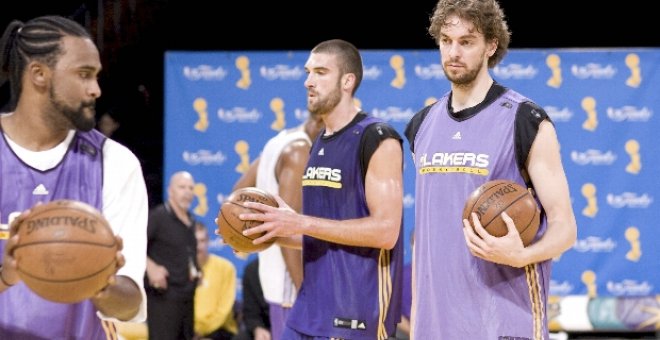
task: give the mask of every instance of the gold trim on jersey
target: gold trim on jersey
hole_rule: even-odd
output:
[[[377,333],[377,339],[384,340],[388,338],[387,330],[385,326],[385,321],[391,300],[392,292],[392,279],[390,274],[391,264],[390,260],[391,254],[390,250],[382,249],[381,248],[379,256],[378,284],[379,288],[379,323]]]
[[[543,340],[543,331],[544,309],[543,300],[540,292],[543,290],[539,276],[537,264],[531,264],[524,267],[528,288],[532,311],[533,333],[533,340]]]

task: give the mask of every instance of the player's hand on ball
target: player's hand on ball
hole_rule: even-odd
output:
[[[297,230],[301,224],[300,222],[301,216],[297,213],[278,195],[273,195],[279,205],[277,208],[269,205],[253,202],[246,202],[244,207],[259,211],[256,213],[243,213],[238,216],[242,220],[256,220],[264,223],[243,231],[243,234],[247,236],[253,235],[261,233],[265,233],[264,235],[254,240],[255,244],[266,242],[275,237],[288,237],[300,234]]]
[[[125,257],[124,257],[122,252],[123,248],[123,239],[119,236],[118,235],[114,235],[116,242],[117,246],[116,259],[116,267],[115,274],[121,268],[125,265]]]
[[[501,216],[505,223],[508,229],[508,233],[504,236],[498,237],[493,236],[483,228],[476,214],[471,213],[471,221],[467,219],[463,219],[463,230],[466,243],[470,252],[475,256],[487,261],[516,267],[521,267],[527,264],[524,259],[525,248],[513,221],[507,213],[503,212]]]
[[[271,206],[276,207],[278,203],[273,195],[264,190],[254,187],[243,187],[232,192],[222,203],[216,222],[218,228],[216,232],[223,240],[227,244],[232,247],[235,251],[247,253],[251,253],[261,251],[267,248],[274,243],[274,239],[258,242],[254,241],[264,235],[261,234],[246,234],[243,232],[263,223],[259,220],[246,220],[239,217],[244,213],[252,213],[262,215],[261,210],[253,209],[249,208],[247,203],[254,202],[263,203],[264,206]]]
[[[2,264],[2,271],[0,274],[4,283],[8,284],[13,286],[20,281],[20,277],[17,271],[17,262],[14,256],[14,249],[19,243],[19,238],[18,231],[22,223],[31,211],[28,209],[23,212],[12,220],[9,227],[10,231],[10,235],[5,246]]]
[[[109,281],[116,273],[118,268],[117,259],[123,264],[125,260],[121,254],[121,243],[100,211],[86,203],[74,200],[60,199],[31,207],[29,212],[17,217],[12,227],[17,236],[10,251],[15,261],[16,275],[36,294],[45,299],[61,303],[75,303],[92,297],[107,286]]]
[[[5,285],[12,286],[19,282],[20,278],[17,271],[17,266],[16,261],[13,255],[13,251],[18,241],[18,235],[12,235],[7,241],[5,245],[5,252],[3,256],[2,267],[0,273],[2,281]]]
[[[114,273],[108,276],[107,286],[105,286],[90,299],[95,300],[101,300],[106,299],[110,297],[109,289],[108,288],[112,286],[117,284],[117,276],[116,274],[119,269],[125,265],[125,258],[122,253],[123,245],[123,240],[119,235],[114,235],[116,242],[117,246],[116,259],[116,265]]]

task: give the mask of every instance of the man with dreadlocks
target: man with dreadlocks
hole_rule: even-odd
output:
[[[0,339],[113,339],[117,337],[112,321],[144,321],[146,317],[146,299],[142,280],[146,266],[146,231],[148,208],[146,187],[139,160],[130,150],[95,130],[95,104],[101,93],[98,81],[101,64],[98,50],[85,29],[74,21],[58,16],[42,16],[26,22],[11,21],[0,39],[0,82],[9,81],[11,92],[9,111],[0,116],[0,253],[2,260],[0,270]],[[88,203],[101,211],[110,224],[120,245],[116,256],[118,270],[109,278],[107,286],[90,299],[75,304],[61,304],[42,299],[31,291],[19,278],[13,251],[18,241],[16,233],[20,220],[25,217],[25,211],[40,202],[44,203],[58,199],[71,199]]]

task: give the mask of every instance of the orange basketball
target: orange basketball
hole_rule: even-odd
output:
[[[254,187],[246,187],[237,190],[231,193],[222,204],[218,215],[216,221],[218,227],[216,234],[220,235],[227,244],[237,251],[247,253],[257,252],[265,249],[274,243],[275,239],[256,245],[251,242],[255,239],[264,235],[263,233],[247,236],[243,235],[243,231],[262,224],[262,221],[252,221],[239,219],[239,214],[244,213],[254,213],[260,211],[247,208],[242,204],[245,202],[256,202],[266,204],[275,207],[279,206],[277,202],[273,196],[264,190]]]
[[[529,245],[533,240],[538,230],[540,221],[540,211],[534,198],[528,189],[515,182],[506,180],[494,180],[485,183],[471,193],[465,204],[462,217],[471,221],[470,214],[475,211],[482,225],[491,235],[499,237],[506,235],[508,231],[507,227],[500,215],[504,210],[512,218],[525,246]]]
[[[14,256],[17,261],[18,273],[23,282],[36,294],[47,300],[63,303],[75,303],[93,296],[107,285],[109,277],[115,273],[117,245],[113,232],[108,223],[98,210],[85,203],[71,200],[57,200],[42,205],[34,206],[18,228],[19,241],[14,251]]]

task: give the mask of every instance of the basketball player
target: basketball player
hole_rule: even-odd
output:
[[[302,180],[303,194],[302,214],[297,213],[278,196],[279,209],[254,202],[245,205],[266,212],[266,214],[242,214],[241,219],[265,221],[262,225],[249,229],[249,234],[268,232],[254,242],[259,243],[277,236],[280,245],[303,247],[304,278],[297,298],[289,315],[282,339],[321,339],[336,338],[358,340],[384,339],[395,335],[396,326],[400,319],[400,311],[403,258],[402,225],[403,167],[402,140],[396,130],[386,123],[363,112],[355,106],[353,97],[361,82],[363,69],[359,51],[349,42],[337,39],[322,42],[313,48],[305,65],[308,112],[321,117],[325,127],[314,142]]]
[[[296,127],[282,131],[266,143],[259,158],[252,162],[249,168],[234,186],[233,191],[243,187],[255,186],[269,192],[278,194],[291,207],[297,212],[301,212],[302,200],[302,179],[309,156],[312,142],[318,135],[322,127],[322,120],[318,115],[311,113],[305,122]],[[259,273],[260,280],[265,299],[269,304],[269,312],[272,340],[279,340],[285,325],[287,316],[295,300],[303,279],[302,260],[302,254],[300,249],[288,248],[274,244],[257,254],[260,260]]]
[[[439,46],[443,69],[452,89],[435,103],[419,111],[407,125],[405,133],[410,145],[415,165],[416,183],[415,245],[413,255],[412,338],[420,339],[549,339],[546,311],[551,259],[570,248],[576,240],[576,224],[570,201],[568,184],[561,161],[555,128],[544,110],[526,97],[495,82],[488,71],[502,60],[507,52],[510,36],[503,12],[496,0],[439,0],[431,19],[429,32]],[[462,220],[462,210],[469,193],[485,182],[494,179],[510,179],[534,189],[542,209],[542,222],[534,243],[525,248],[511,219],[503,214],[510,233],[500,238],[490,236],[482,227],[475,214],[469,220]]]
[[[2,266],[0,275],[0,339],[108,339],[117,338],[112,320],[140,322],[146,318],[146,300],[142,280],[146,264],[146,231],[148,207],[146,187],[138,159],[126,148],[95,130],[95,103],[102,93],[97,80],[101,67],[99,53],[88,33],[79,23],[57,16],[42,16],[26,22],[12,21],[5,30],[0,41],[0,81],[8,80],[11,88],[10,111],[0,117],[0,203]],[[8,226],[16,216],[37,204],[58,199],[70,199],[85,202],[101,210],[111,226],[121,247],[117,254],[118,268],[104,289],[92,298],[75,304],[64,304],[47,301],[34,294],[19,278],[12,252],[18,241],[16,222],[8,234]]]

